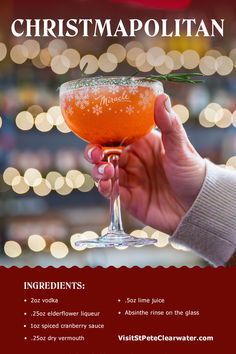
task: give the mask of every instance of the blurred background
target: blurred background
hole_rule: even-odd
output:
[[[179,115],[193,144],[202,156],[210,158],[214,162],[236,171],[236,36],[235,5],[230,2],[218,3],[190,1],[185,9],[168,10],[152,1],[115,1],[69,0],[65,3],[52,1],[45,7],[46,2],[10,1],[1,4],[0,23],[0,265],[9,266],[50,266],[110,266],[171,266],[207,266],[206,262],[192,252],[168,241],[168,236],[135,220],[123,210],[124,225],[127,231],[139,237],[155,237],[157,241],[156,245],[142,247],[110,249],[75,249],[74,240],[81,234],[88,238],[97,237],[107,231],[109,202],[101,197],[91,176],[91,166],[83,159],[83,150],[86,144],[72,133],[65,123],[60,111],[57,88],[66,81],[78,78],[81,69],[87,61],[86,75],[130,75],[138,68],[143,76],[151,73],[167,74],[173,72],[199,71],[206,75],[204,84],[194,85],[164,83],[165,91],[170,95],[174,109]],[[176,18],[216,19],[225,18],[225,35],[212,37],[186,37],[184,31],[179,38],[150,38],[140,32],[134,39],[124,38],[80,37],[63,39],[14,37],[10,32],[11,21],[16,18],[104,18],[120,19],[138,18],[143,20],[151,18],[172,20]]]

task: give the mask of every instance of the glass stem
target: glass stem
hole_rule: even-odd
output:
[[[112,188],[110,200],[110,210],[109,223],[108,232],[111,233],[121,233],[125,232],[123,230],[121,214],[120,206],[119,185],[119,154],[115,153],[113,154],[109,154],[108,157],[108,162],[112,164],[114,168],[114,176],[112,179]]]

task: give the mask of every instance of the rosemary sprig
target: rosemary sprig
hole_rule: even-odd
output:
[[[86,62],[81,71],[81,76],[82,78],[85,74],[85,71],[88,65],[88,62]]]
[[[205,76],[201,73],[171,73],[173,74],[159,75],[149,75],[143,78],[144,80],[153,81],[167,81],[181,83],[189,83],[193,84],[197,83],[201,83],[204,81],[202,80],[195,80],[195,77],[200,77]],[[136,71],[135,73],[131,75],[132,77],[136,76],[139,71]]]

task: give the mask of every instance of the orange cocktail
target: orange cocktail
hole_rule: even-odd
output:
[[[149,133],[154,125],[154,103],[157,92],[161,90],[161,84],[156,82],[155,84],[135,79],[118,78],[115,80],[120,80],[120,84],[113,84],[114,80],[110,80],[104,85],[106,78],[102,78],[102,86],[99,78],[93,78],[97,86],[89,85],[80,87],[66,91],[61,93],[61,107],[63,115],[67,124],[73,132],[81,138],[93,144],[99,144],[103,146],[111,146],[115,147],[128,145]]]
[[[81,247],[107,247],[122,246],[145,245],[155,243],[156,240],[148,238],[138,238],[125,233],[123,229],[120,209],[119,186],[119,155],[124,147],[143,137],[151,131],[154,125],[154,102],[157,95],[163,92],[163,88],[161,83],[156,81],[154,82],[140,78],[120,77],[93,77],[67,82],[60,87],[60,101],[62,113],[67,124],[76,135],[92,144],[98,144],[102,146],[108,162],[112,164],[114,168],[114,174],[111,185],[110,212],[110,217],[108,231],[105,235],[93,240],[78,240],[75,245]]]

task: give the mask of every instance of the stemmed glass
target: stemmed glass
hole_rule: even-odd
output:
[[[61,85],[60,90],[60,103],[63,116],[67,124],[74,133],[84,140],[92,144],[98,144],[102,146],[106,158],[114,167],[114,176],[112,180],[112,190],[110,200],[110,212],[108,232],[105,235],[93,240],[81,240],[76,242],[76,246],[97,247],[105,247],[146,245],[156,243],[155,239],[142,238],[134,237],[124,232],[122,224],[120,205],[119,186],[119,158],[120,154],[125,147],[148,134],[154,126],[154,102],[157,95],[163,92],[163,85],[158,81],[153,82],[140,77],[101,77],[83,78],[67,82]]]

